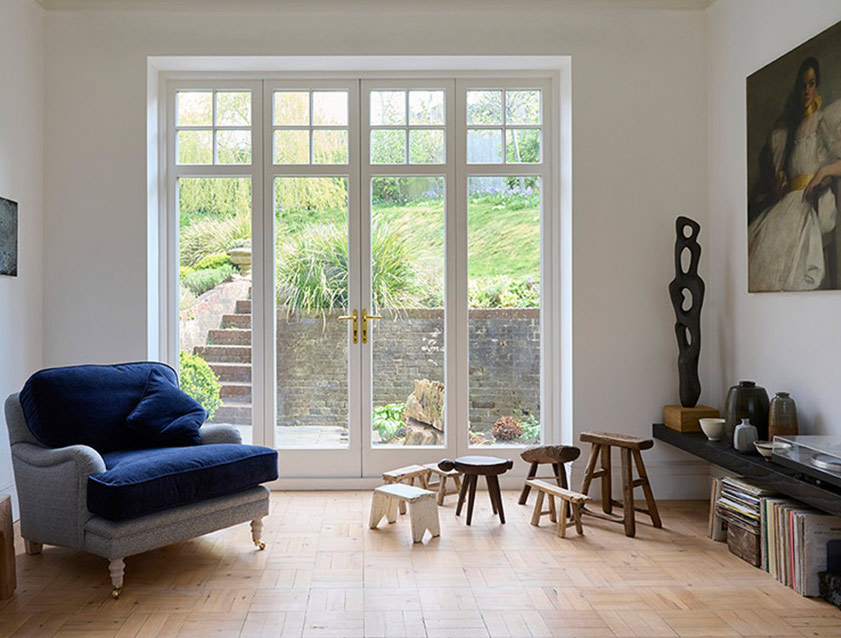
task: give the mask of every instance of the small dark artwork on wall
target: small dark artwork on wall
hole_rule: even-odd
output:
[[[0,275],[17,276],[18,250],[18,203],[13,201],[0,197]]]
[[[841,23],[838,23],[754,73],[747,78],[748,254],[749,292],[827,290],[841,288],[841,146]]]

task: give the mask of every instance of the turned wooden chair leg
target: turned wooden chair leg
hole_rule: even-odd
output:
[[[113,588],[112,591],[112,597],[116,600],[120,595],[124,580],[125,564],[123,558],[120,558],[109,561],[109,570]]]
[[[654,527],[661,528],[662,524],[657,506],[650,485],[641,454],[640,450],[633,450],[633,454],[639,476],[642,482],[641,486],[643,490],[646,501],[648,511]]]
[[[528,484],[525,484],[521,492],[519,499],[518,504],[522,505],[526,504],[531,488]],[[535,478],[537,475],[538,466],[539,464],[535,462],[532,462],[528,473],[527,480]]]
[[[27,555],[34,555],[41,554],[43,549],[43,544],[38,542],[32,541],[24,538],[24,543],[25,551]]]
[[[255,546],[259,548],[261,551],[265,549],[266,545],[261,539],[262,538],[263,524],[262,519],[255,519],[251,521],[251,526],[252,540]]]

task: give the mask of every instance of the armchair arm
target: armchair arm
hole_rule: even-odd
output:
[[[242,439],[241,434],[235,426],[228,424],[204,424],[199,431],[201,442],[202,445],[213,444],[242,444]]]
[[[28,443],[19,443],[12,446],[12,457],[19,499],[22,538],[32,541],[82,549],[84,541],[84,525],[93,515],[87,510],[87,476],[105,471],[105,464],[98,452],[88,446],[78,445],[52,449]]]

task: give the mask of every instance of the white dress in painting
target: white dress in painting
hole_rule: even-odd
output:
[[[841,159],[841,100],[824,109],[818,109],[800,124],[786,171],[790,190],[775,204],[761,213],[749,226],[749,292],[814,290],[820,287],[825,277],[824,236],[835,228],[838,210],[832,189],[826,189],[818,200],[817,210],[803,198],[804,189],[813,175],[824,165]],[[769,142],[776,174],[781,172],[787,134],[786,128],[777,128],[772,133]]]

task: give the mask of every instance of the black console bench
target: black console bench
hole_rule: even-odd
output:
[[[836,516],[841,516],[841,489],[836,488],[777,463],[765,461],[758,453],[744,454],[738,452],[726,441],[716,442],[709,441],[703,433],[682,433],[671,429],[662,424],[653,424],[653,437],[683,450],[698,457],[750,479],[762,487],[778,492]]]

